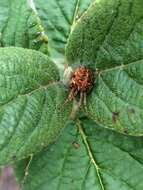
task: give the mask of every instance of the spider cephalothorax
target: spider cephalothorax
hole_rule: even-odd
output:
[[[70,91],[68,98],[68,101],[72,101],[79,93],[80,97],[79,106],[83,103],[86,104],[86,96],[92,88],[94,84],[93,74],[91,70],[84,66],[78,66],[80,67],[76,68],[71,77],[69,85]]]

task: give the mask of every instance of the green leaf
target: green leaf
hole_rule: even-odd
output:
[[[48,52],[48,39],[44,32],[44,30],[41,24],[41,22],[37,14],[30,6],[29,0],[1,0],[0,3],[0,44],[2,47],[9,46],[14,46],[27,48],[39,50],[47,54]]]
[[[116,67],[112,69],[108,69],[100,72],[100,73],[95,84],[95,86],[91,94],[89,95],[87,109],[87,115],[94,120],[101,126],[110,128],[122,133],[126,133],[132,135],[143,135],[143,129],[142,125],[143,121],[143,60],[138,61],[127,65]]]
[[[89,97],[87,115],[94,120],[101,126],[111,128],[119,132],[126,133],[133,135],[143,135],[143,129],[142,125],[143,119],[143,115],[142,111],[143,107],[143,79],[142,75],[143,65],[143,47],[142,49],[143,40],[142,36],[143,32],[143,13],[141,9],[143,2],[142,0],[133,0],[129,1],[123,0],[97,0],[88,10],[76,24],[68,42],[66,53],[69,63],[74,64],[84,64],[93,69],[98,68],[99,70],[99,77],[95,76],[95,87],[92,93]]]
[[[34,190],[38,189],[43,190],[50,190],[54,189],[65,190],[69,189],[72,190],[78,190],[82,189],[89,190],[113,190],[117,189],[124,190],[141,190],[143,187],[142,177],[143,169],[143,157],[141,153],[143,145],[143,137],[131,137],[123,135],[101,128],[93,122],[88,120],[82,119],[82,125],[79,121],[78,126],[78,130],[74,123],[69,125],[55,144],[50,147],[34,157],[29,166],[27,172],[28,172],[24,182],[24,190]],[[16,174],[21,182],[24,176],[23,169],[27,166],[27,162],[22,161],[17,164],[16,169]]]
[[[50,52],[52,57],[56,58],[63,57],[65,50],[65,46],[66,44],[72,29],[77,19],[79,19],[83,13],[84,12],[86,11],[89,6],[93,1],[94,0],[59,0],[39,0],[35,0],[35,5],[43,24],[47,33],[49,37]]]
[[[123,0],[96,0],[94,4],[88,10],[78,21],[75,26],[70,36],[66,51],[67,58],[69,63],[73,63],[80,62],[85,64],[89,64],[94,68],[104,69],[109,68],[115,67],[124,64],[128,64],[142,59],[143,57],[143,13],[142,9],[143,5],[143,0],[129,0],[131,1]]]
[[[59,109],[65,101],[67,94],[64,89],[63,85],[59,81],[59,76],[57,68],[55,65],[48,57],[41,53],[33,50],[29,50],[21,48],[0,48],[0,55],[1,58],[0,63],[0,165],[3,165],[18,159],[21,159],[28,156],[28,155],[39,151],[50,143],[55,141],[61,130],[65,126],[68,119],[69,113],[68,105],[66,110],[60,111]]]

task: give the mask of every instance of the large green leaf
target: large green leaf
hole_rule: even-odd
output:
[[[124,64],[128,64],[142,59],[143,57],[143,13],[142,9],[143,5],[143,0],[129,0],[131,1],[123,0],[96,0],[94,4],[90,8],[76,24],[70,37],[66,52],[68,60],[71,63],[79,62],[92,65],[94,69],[96,67],[100,69],[110,68],[120,65]]]
[[[53,57],[57,57],[58,58],[64,55],[65,47],[66,44],[72,29],[77,19],[80,18],[84,11],[86,11],[89,6],[93,0],[43,0],[34,0],[36,8],[38,12],[47,33],[49,37],[50,52]]]
[[[30,0],[1,0],[0,3],[0,44],[2,47],[9,46],[15,46],[33,49],[39,50],[45,53],[48,53],[48,41],[47,37],[44,32],[44,30],[41,24],[41,22],[38,16],[30,6]]]
[[[143,120],[143,114],[142,110],[143,106],[142,102],[143,98],[143,58],[143,50],[142,46],[143,42],[143,13],[140,8],[143,7],[143,0],[133,0],[129,1],[123,0],[97,0],[76,24],[74,29],[70,37],[66,52],[68,60],[72,65],[85,64],[93,69],[98,68],[99,70],[99,75],[95,77],[95,87],[92,93],[89,97],[87,115],[97,122],[101,126],[112,128],[120,132],[127,133],[133,135],[143,135],[143,128],[142,124]]]
[[[2,165],[12,161],[26,157],[30,154],[39,151],[44,147],[55,140],[59,134],[61,130],[65,126],[68,119],[69,112],[67,107],[66,111],[59,111],[59,107],[61,107],[66,98],[66,93],[63,86],[58,82],[59,76],[57,69],[55,65],[48,57],[41,53],[37,52],[33,50],[28,50],[21,48],[0,48],[0,55],[1,58],[0,63],[0,165]]]
[[[29,166],[27,171],[28,176],[23,180],[24,174],[24,170],[29,162],[21,161],[16,167],[16,173],[18,177],[19,181],[23,181],[24,182],[24,190],[38,190],[36,189],[45,190],[89,190],[141,190],[143,187],[142,177],[143,169],[143,155],[142,157],[143,138],[135,138],[123,135],[118,134],[114,132],[110,132],[106,129],[101,128],[97,125],[91,121],[82,119],[82,123],[85,124],[78,123],[78,128],[73,124],[67,127],[57,142],[46,150],[34,157]]]

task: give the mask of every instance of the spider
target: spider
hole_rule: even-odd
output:
[[[93,72],[85,66],[82,65],[82,66],[77,67],[72,73],[71,75],[70,73],[70,78],[68,82],[69,82],[69,87],[70,91],[67,99],[65,103],[70,102],[68,101],[73,101],[77,95],[80,95],[80,97],[78,105],[79,108],[82,104],[86,105],[86,97],[88,93],[89,93],[92,88],[94,84],[94,81]]]

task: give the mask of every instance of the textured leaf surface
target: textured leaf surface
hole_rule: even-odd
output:
[[[106,190],[113,190],[117,189],[124,190],[141,190],[143,187],[142,177],[143,169],[143,158],[141,153],[143,145],[143,141],[142,137],[135,138],[118,134],[99,127],[95,123],[86,120],[82,120],[84,124],[80,125],[80,133],[74,125],[72,124],[66,128],[61,136],[57,142],[42,153],[34,157],[29,167],[28,173],[23,190],[52,190],[50,189],[59,190]],[[20,181],[23,179],[23,170],[27,164],[25,161],[21,161],[16,168],[16,173]],[[98,172],[96,167],[99,168]],[[94,166],[96,162],[97,166]]]
[[[75,22],[89,6],[93,0],[59,0],[39,0],[34,0],[36,8],[38,12],[43,24],[49,37],[49,44],[51,48],[50,51],[51,55],[55,57],[63,56],[65,47],[66,44],[73,26]]]
[[[76,25],[70,37],[66,52],[69,62],[73,64],[80,64],[78,63],[89,65],[92,69],[99,68],[100,73],[99,76],[91,97],[89,94],[88,115],[100,125],[114,129],[120,132],[127,133],[133,135],[143,135],[143,128],[142,124],[143,120],[142,108],[143,90],[142,69],[143,71],[143,47],[142,49],[143,40],[142,36],[143,30],[143,13],[141,9],[143,2],[142,0],[133,0],[129,1],[123,0],[108,0],[110,1],[102,0],[97,0],[76,24]]]
[[[103,69],[123,64],[128,64],[142,59],[143,57],[143,23],[143,13],[142,9],[143,5],[143,0],[129,0],[131,1],[123,0],[96,0],[93,5],[76,24],[70,37],[66,52],[69,62],[73,63],[77,62],[81,62],[87,64],[89,63],[91,66],[95,68],[95,66],[100,69]]]
[[[109,69],[105,70],[100,73],[96,83],[95,87],[92,92],[89,96],[88,102],[87,115],[97,122],[100,126],[108,127],[120,132],[125,133],[132,135],[143,135],[143,91],[143,62],[142,60],[124,66],[120,66],[113,69]]]
[[[39,151],[45,146],[54,141],[59,134],[60,130],[64,127],[68,117],[68,106],[66,111],[60,112],[58,107],[62,105],[66,98],[66,93],[62,85],[58,82],[59,76],[57,69],[54,63],[50,61],[48,57],[41,53],[32,50],[28,50],[21,48],[0,48],[0,55],[1,59],[0,62],[0,166],[14,160],[20,159],[27,156],[32,153]]]
[[[41,22],[37,14],[33,11],[28,3],[28,0],[1,0],[0,3],[0,44],[2,47],[9,46],[15,46],[33,49],[39,50],[45,53],[49,52],[48,51],[48,40],[46,35],[44,34],[44,30],[41,24]]]

